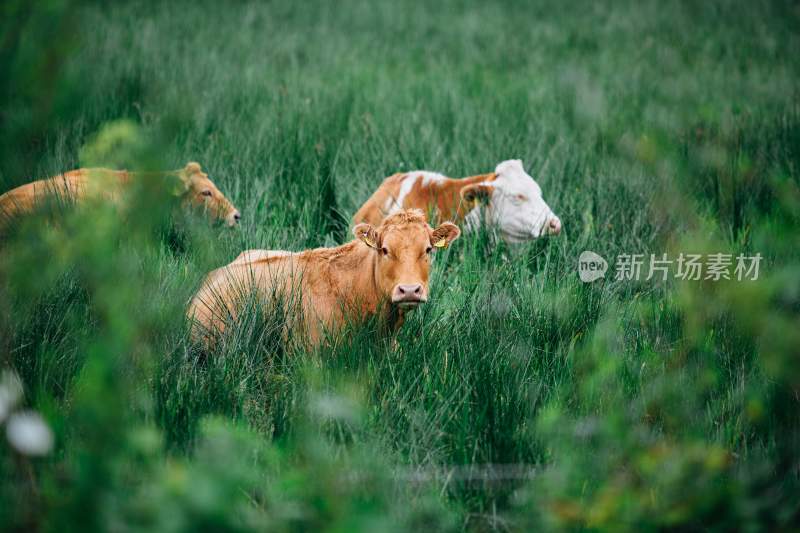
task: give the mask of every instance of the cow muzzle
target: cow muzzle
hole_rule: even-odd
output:
[[[231,227],[236,226],[239,222],[241,218],[240,212],[236,209],[232,210],[225,218],[226,226]]]
[[[427,301],[427,298],[424,287],[420,284],[397,284],[393,290],[392,295],[392,303],[404,307],[414,307]]]
[[[556,216],[552,216],[547,222],[543,232],[547,235],[551,235],[555,236],[560,234],[562,226],[560,219]]]

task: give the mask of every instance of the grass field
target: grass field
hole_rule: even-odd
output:
[[[73,212],[61,225],[30,224],[0,248],[0,364],[20,375],[25,391],[19,407],[40,412],[55,435],[53,450],[35,459],[0,443],[0,528],[4,530],[583,530],[788,530],[800,525],[800,362],[800,33],[800,9],[792,2],[456,2],[157,2],[7,4],[0,55],[3,78],[0,190],[88,164],[176,169],[196,159],[243,214],[242,227],[229,231],[162,208],[156,192],[145,187],[124,216],[107,207]],[[395,342],[376,336],[374,324],[353,329],[335,344],[310,353],[282,349],[279,318],[249,312],[217,351],[203,354],[189,343],[183,309],[204,275],[248,248],[297,250],[346,242],[350,217],[386,175],[427,168],[456,177],[484,173],[508,158],[521,159],[564,224],[562,235],[511,249],[484,233],[465,235],[435,261],[431,300],[404,325]],[[613,258],[621,254],[683,253],[762,254],[759,281],[615,280]],[[605,279],[584,285],[576,271],[583,250],[596,251],[612,263]]]

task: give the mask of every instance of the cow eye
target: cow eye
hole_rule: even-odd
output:
[[[521,194],[517,194],[515,198],[519,201],[522,202],[524,202],[527,198],[525,195]]]
[[[425,251],[426,251],[427,254],[430,254],[432,251],[432,247],[428,246],[430,247],[427,247]]]
[[[210,197],[212,196],[212,192],[209,190],[203,190],[201,193],[201,195],[206,197]]]
[[[381,250],[382,255],[387,256],[389,252],[387,248],[386,247],[382,247]]]

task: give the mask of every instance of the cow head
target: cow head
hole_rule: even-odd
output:
[[[460,236],[460,230],[456,225],[449,222],[444,223],[434,230],[428,224],[422,211],[414,209],[399,212],[388,217],[377,228],[365,223],[357,224],[353,230],[354,235],[365,244],[376,254],[374,271],[377,290],[395,305],[406,307],[413,307],[427,301],[431,254],[436,250],[445,248]]]
[[[504,240],[510,243],[518,243],[538,238],[545,235],[558,235],[561,230],[561,222],[543,199],[541,188],[525,171],[520,160],[507,160],[496,166],[495,179],[465,186],[461,191],[462,198],[467,204],[483,202],[487,211],[485,220],[494,225],[499,231]]]
[[[177,172],[183,186],[180,192],[184,203],[204,210],[213,220],[224,221],[227,226],[231,227],[237,224],[241,217],[240,213],[232,204],[218,189],[215,185],[202,170],[199,164],[195,162],[189,162],[184,169]]]

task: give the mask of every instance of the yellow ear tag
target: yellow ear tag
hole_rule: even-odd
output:
[[[376,247],[376,243],[373,240],[366,236],[365,237],[364,235],[363,240],[369,247],[375,248]]]
[[[445,238],[443,238],[433,244],[434,247],[441,248],[446,248],[447,246],[447,239]]]

